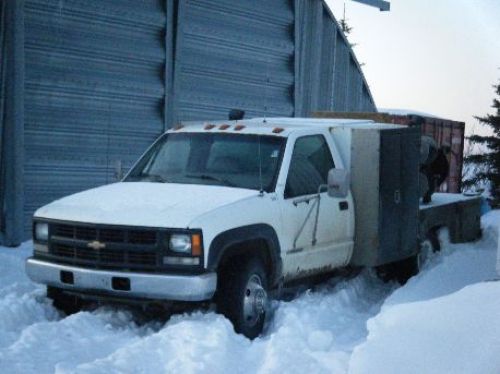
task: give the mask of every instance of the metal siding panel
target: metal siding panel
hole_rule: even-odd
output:
[[[4,115],[5,103],[7,86],[6,81],[7,74],[6,70],[7,62],[7,48],[6,39],[7,27],[6,12],[7,2],[3,0],[0,4],[0,245],[5,241],[6,227],[6,217],[4,208],[6,193],[7,181],[5,173],[6,166],[4,153],[6,137],[4,134],[6,127]]]
[[[323,9],[321,1],[309,1],[304,9],[305,13],[302,19],[303,25],[303,30],[305,42],[302,46],[301,57],[302,55],[301,81],[300,83],[304,88],[303,104],[304,116],[309,116],[312,111],[315,111],[318,105],[321,87],[322,48],[322,29],[324,26],[322,16]]]
[[[349,51],[344,39],[340,36],[340,29],[337,33],[337,39],[336,43],[337,47],[335,53],[335,62],[336,60],[334,76],[334,92],[333,111],[347,111],[347,93],[348,89],[349,61]]]
[[[322,54],[320,62],[321,64],[320,84],[318,96],[318,104],[314,111],[328,111],[332,110],[333,94],[333,84],[335,64],[335,55],[336,29],[335,25],[326,11],[322,9],[323,26],[322,33],[322,42],[321,46],[322,50]]]
[[[164,128],[165,74],[165,3],[161,0],[127,1],[67,0],[63,2],[55,0],[26,0],[25,12],[26,16],[26,95],[25,206],[25,228],[29,231],[31,214],[40,206],[65,195],[114,181],[115,164],[120,163],[127,169]]]
[[[6,57],[7,55],[7,50],[6,39],[5,37],[7,24],[5,11],[7,2],[3,0],[0,4],[0,183],[4,180],[1,179],[2,168],[3,144],[4,114],[6,87],[6,70],[5,72],[7,61]],[[3,222],[3,200],[1,195],[3,194],[5,187],[2,183],[0,185],[0,227],[2,226],[1,222]]]
[[[338,32],[338,27],[324,2],[319,0],[302,2],[300,7],[296,14],[297,22],[301,23],[300,32],[300,42],[297,46],[300,57],[297,83],[300,87],[301,99],[301,108],[300,115],[307,116],[316,111],[330,111],[336,109],[343,111],[348,110],[347,105],[358,107],[360,102],[359,98],[354,100],[347,99],[349,84],[348,80],[349,70],[348,61],[350,54],[350,46],[345,45],[345,40]],[[353,75],[353,79],[359,79],[355,84],[359,84],[360,74]],[[354,91],[360,96],[360,90]],[[356,64],[354,70],[358,69]]]
[[[310,82],[305,78],[309,70],[307,55],[311,47],[311,36],[313,25],[309,20],[312,9],[314,5],[314,1],[295,0],[295,43],[294,47],[295,55],[295,80],[294,84],[296,87],[295,91],[297,93],[294,104],[295,110],[294,116],[298,116],[305,117],[310,110],[310,99],[311,91]]]
[[[356,89],[357,93],[356,94],[356,111],[361,112],[363,108],[362,97],[363,99],[363,82],[362,77],[359,71],[358,72],[357,76]]]
[[[175,82],[177,98],[178,120],[218,119],[227,117],[228,111],[233,108],[245,109],[247,116],[292,116],[294,112],[293,102],[294,68],[294,15],[291,0],[264,1],[224,0],[215,2],[207,0],[187,0],[180,2],[179,17],[180,22]]]
[[[294,116],[299,117],[304,117],[304,111],[302,104],[304,95],[301,79],[302,75],[300,71],[302,64],[302,56],[301,52],[303,43],[304,43],[302,29],[302,16],[306,3],[301,0],[294,0],[294,15],[295,19],[294,26]]]
[[[355,63],[351,55],[349,58],[349,65],[348,69],[349,73],[348,77],[347,110],[349,112],[356,112],[358,109],[358,100],[360,91],[359,80],[359,72]]]
[[[341,30],[339,25],[330,9],[328,5],[323,1],[325,14],[329,16],[333,24],[338,31],[335,46],[334,68],[333,99],[330,110],[337,111],[360,111],[363,107],[365,112],[376,112],[376,107],[361,68],[347,39]],[[351,83],[358,87],[354,89],[352,85],[348,82],[350,74],[355,81]],[[354,68],[349,67],[349,60],[352,60]],[[354,76],[350,73],[353,71],[358,72]]]
[[[164,101],[164,126],[163,130],[166,130],[174,125],[175,113],[174,86],[175,64],[177,21],[178,0],[164,0],[166,4],[165,45],[165,53],[164,80],[165,84]]]
[[[24,67],[25,63],[24,56],[24,19],[23,8],[24,0],[7,0],[2,3],[2,27],[0,31],[2,35],[2,53],[0,57],[2,68],[2,74],[0,83],[2,107],[2,115],[0,119],[0,129],[2,134],[0,138],[0,216],[0,242],[5,245],[13,246],[19,244],[23,237],[22,225],[23,201],[23,160],[24,138],[23,132],[24,126]]]
[[[362,108],[361,112],[371,112],[376,111],[376,109],[372,100],[368,92],[367,88],[363,83],[362,94]]]

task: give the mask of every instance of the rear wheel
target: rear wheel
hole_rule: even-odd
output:
[[[434,252],[439,252],[441,249],[441,245],[439,240],[438,233],[439,228],[433,228],[431,229],[430,229],[427,235],[427,239],[431,245],[433,253]]]
[[[421,255],[421,253],[413,256],[406,259],[395,262],[377,267],[376,269],[378,277],[385,282],[395,280],[402,285],[403,285],[412,277],[418,274],[423,264],[424,260]]]
[[[74,314],[78,312],[83,308],[84,304],[82,299],[76,296],[67,294],[60,289],[52,286],[47,286],[47,297],[52,300],[53,306],[57,309],[63,312],[67,315]]]
[[[230,319],[234,326],[236,332],[240,333],[251,339],[257,337],[262,331],[264,324],[268,300],[267,291],[268,281],[266,273],[262,264],[256,257],[249,260],[227,265],[224,270],[219,287],[217,304],[220,312]]]
[[[424,261],[420,251],[418,254],[406,259],[399,262],[398,269],[396,272],[396,278],[400,284],[404,284],[412,277],[419,273]]]

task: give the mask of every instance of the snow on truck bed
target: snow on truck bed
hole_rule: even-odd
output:
[[[471,195],[471,196],[455,193],[435,193],[432,195],[432,199],[430,203],[426,204],[420,203],[420,209],[427,209],[432,207],[446,205],[454,203],[461,201],[465,201],[479,198],[478,195]]]
[[[431,256],[422,272],[402,287],[390,283],[385,285],[367,270],[351,280],[334,279],[312,291],[304,292],[292,302],[274,302],[275,316],[262,337],[252,341],[234,333],[230,324],[225,318],[212,312],[198,312],[175,316],[166,323],[152,322],[139,326],[134,322],[130,313],[122,309],[103,307],[91,312],[83,312],[64,318],[46,300],[44,288],[31,283],[24,274],[24,260],[31,252],[29,242],[16,249],[0,248],[0,373],[199,373],[276,373],[285,371],[295,373],[500,373],[500,281],[490,281],[496,277],[495,267],[500,219],[500,211],[493,211],[483,217],[484,238],[473,244],[444,244],[441,253]]]

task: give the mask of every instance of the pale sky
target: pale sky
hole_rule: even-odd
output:
[[[350,42],[358,44],[354,49],[359,62],[364,63],[363,70],[378,108],[410,109],[430,113],[441,117],[467,122],[466,132],[480,131],[473,116],[493,113],[491,106],[494,95],[492,85],[500,80],[500,0],[391,0],[391,12],[381,12],[377,9],[348,0],[326,0],[338,21],[342,18],[345,2],[347,23],[354,29],[349,37]]]

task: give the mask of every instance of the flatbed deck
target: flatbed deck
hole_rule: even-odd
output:
[[[432,201],[428,204],[420,204],[419,215],[419,234],[421,239],[427,238],[430,232],[446,226],[449,230],[450,238],[451,243],[458,243],[471,241],[475,240],[481,236],[480,221],[480,210],[481,200],[480,196],[466,196],[462,194],[438,193],[432,194]]]

